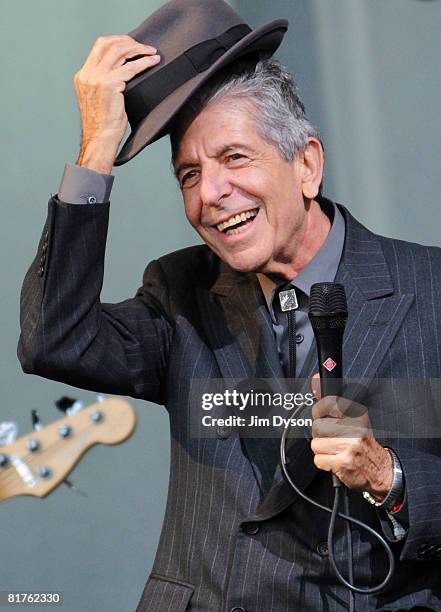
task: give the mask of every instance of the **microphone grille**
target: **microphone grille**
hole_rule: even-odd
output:
[[[309,312],[309,316],[340,316],[347,317],[348,312],[345,291],[343,285],[338,283],[324,282],[313,284],[310,291]]]

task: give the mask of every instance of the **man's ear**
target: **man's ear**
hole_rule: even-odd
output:
[[[303,152],[300,156],[301,170],[300,178],[302,191],[304,198],[309,199],[314,199],[318,194],[323,175],[324,157],[322,145],[318,139],[310,137],[306,146]]]

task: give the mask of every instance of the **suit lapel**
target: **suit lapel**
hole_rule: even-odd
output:
[[[237,273],[221,262],[219,275],[208,295],[208,303],[206,303],[207,294],[201,295],[200,306],[207,316],[202,317],[204,327],[221,371],[223,378],[258,378],[276,379],[284,377],[279,361],[271,322],[267,308],[256,274],[243,274]]]
[[[203,324],[223,378],[234,380],[234,385],[245,379],[247,387],[256,390],[259,380],[263,379],[274,391],[281,391],[285,384],[283,371],[280,364],[269,314],[256,274],[239,274],[221,262],[219,276],[209,292],[208,301],[206,291],[200,298]],[[273,479],[278,460],[278,438],[269,438],[247,437],[248,428],[243,428],[241,439],[242,448],[251,464],[262,494],[266,493]],[[244,413],[232,407],[233,412],[243,418]]]
[[[371,380],[390,348],[392,342],[414,300],[414,294],[403,294],[394,289],[388,265],[378,238],[355,220],[344,208],[343,211],[346,219],[347,235],[347,243],[336,280],[345,286],[347,295],[349,315],[344,337],[343,351],[344,361],[344,376],[348,379],[354,378],[363,379],[367,384]]]

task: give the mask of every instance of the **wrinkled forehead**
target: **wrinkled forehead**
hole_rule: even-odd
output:
[[[245,125],[247,133],[253,132],[257,137],[259,133],[256,119],[257,115],[256,108],[252,97],[235,97],[227,95],[221,98],[211,102],[201,108],[195,108],[191,106],[184,107],[177,116],[170,132],[172,163],[175,169],[179,158],[182,153],[182,145],[184,141],[186,150],[190,150],[199,138],[203,136],[213,141],[220,138],[225,141],[224,145],[228,142],[238,140],[239,133],[243,133]],[[221,126],[221,132],[215,129],[214,118],[217,126]]]

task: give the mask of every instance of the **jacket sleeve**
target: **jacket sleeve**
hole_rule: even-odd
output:
[[[399,426],[402,437],[387,441],[386,445],[394,450],[399,459],[403,472],[405,487],[405,505],[395,516],[407,531],[401,542],[402,546],[400,556],[401,560],[411,560],[435,562],[441,562],[441,483],[439,477],[441,469],[441,455],[440,420],[441,388],[438,379],[425,379],[423,384],[412,381],[413,390],[408,399],[409,404],[412,408],[414,415],[409,414],[408,407],[402,406],[401,422]],[[381,511],[379,515],[385,536],[392,542],[398,541],[393,534],[390,522],[385,512]],[[410,429],[405,426],[408,419]]]
[[[18,356],[24,371],[86,389],[143,398],[158,403],[165,403],[164,381],[173,325],[166,313],[167,287],[159,262],[152,262],[145,271],[143,285],[134,298],[115,304],[104,304],[99,301],[103,279],[105,247],[109,214],[109,204],[82,206],[62,203],[54,196],[49,202],[48,215],[39,244],[37,254],[26,275],[21,292],[21,333],[18,346]]]
[[[441,562],[441,513],[440,506],[441,486],[439,478],[441,462],[439,440],[420,440],[418,444],[419,448],[413,447],[412,442],[406,447],[402,445],[396,451],[403,469],[406,486],[406,511],[408,515],[408,525],[404,524],[407,530],[400,556],[401,560],[411,560],[437,562]],[[390,523],[385,514],[379,518],[386,536],[392,543],[398,540],[393,536]]]

